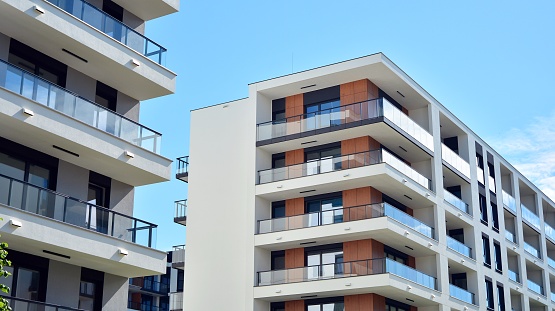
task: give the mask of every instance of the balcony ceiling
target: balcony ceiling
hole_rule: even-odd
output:
[[[143,20],[147,21],[170,14],[177,12],[179,9],[179,0],[111,0],[114,2],[125,8],[128,11],[132,13]]]

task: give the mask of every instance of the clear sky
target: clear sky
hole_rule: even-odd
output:
[[[162,133],[162,154],[172,159],[188,154],[188,138],[190,110],[248,96],[248,83],[375,53],[382,52],[447,108],[549,195],[555,199],[555,12],[555,1],[430,1],[398,0],[378,1],[277,0],[202,1],[182,0],[180,12],[147,23],[147,36],[168,49],[166,66],[178,74],[176,94],[144,102],[141,106],[141,123]],[[164,250],[185,242],[185,227],[173,223],[174,201],[187,198],[187,184],[176,180],[169,182],[137,188],[135,216],[158,224],[158,248]]]

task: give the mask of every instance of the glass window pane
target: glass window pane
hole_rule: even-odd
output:
[[[0,174],[2,174],[15,179],[22,180],[24,179],[25,171],[25,162],[19,160],[0,152]]]
[[[32,300],[38,300],[39,282],[40,276],[40,272],[32,270],[23,268],[19,268],[18,271],[16,292],[15,293],[17,297]]]
[[[49,180],[50,172],[48,169],[32,164],[31,164],[29,168],[29,175],[28,182],[33,185],[40,187],[47,188],[49,187]]]

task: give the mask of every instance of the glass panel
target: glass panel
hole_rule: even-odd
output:
[[[25,162],[12,157],[0,152],[0,174],[16,179],[23,180],[25,175]]]
[[[450,296],[454,297],[460,300],[467,302],[467,303],[474,304],[474,294],[452,284],[449,285],[450,292]]]
[[[471,249],[471,248],[456,240],[449,236],[447,236],[447,245],[449,248],[454,250],[461,254],[462,254],[468,257],[472,258]]]
[[[435,289],[435,278],[418,271],[410,267],[397,262],[390,259],[386,257],[386,272],[394,274],[426,287],[433,289]]]
[[[468,162],[461,158],[458,154],[442,143],[442,159],[446,161],[448,163],[454,168],[465,176],[470,179],[470,166]]]
[[[92,311],[94,307],[95,285],[94,283],[81,281],[80,286],[80,292],[78,308],[85,310],[89,310]]]
[[[389,204],[385,203],[384,204],[385,215],[391,218],[396,220],[401,223],[428,237],[433,238],[433,228],[427,225],[407,214]]]
[[[15,296],[21,298],[32,300],[38,300],[39,284],[40,274],[38,271],[22,268],[18,269],[17,283],[17,287],[15,291]]]

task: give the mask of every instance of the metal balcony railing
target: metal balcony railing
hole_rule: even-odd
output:
[[[176,159],[177,161],[176,178],[181,180],[185,182],[188,182],[188,174],[189,156],[184,156]]]
[[[91,4],[82,0],[46,0],[79,19],[94,28],[102,32],[108,36],[118,41],[162,66],[165,61],[165,57],[167,50],[163,47],[114,18],[105,12],[97,8]]]
[[[393,274],[431,289],[436,289],[436,278],[428,275],[408,266],[388,258],[381,258],[377,259],[372,259],[310,266],[280,270],[257,272],[258,278],[257,286],[261,286],[312,281],[339,278],[353,277],[389,273]]]
[[[115,136],[128,142],[155,153],[160,153],[161,134],[106,108],[91,101],[85,99],[70,91],[60,87],[52,83],[0,59],[0,87],[8,90],[55,110],[95,128]]]
[[[459,156],[459,155],[444,144],[442,143],[441,148],[442,146],[442,159],[444,160],[459,172],[469,179],[470,179],[470,166],[468,162]]]
[[[261,234],[280,231],[284,231],[323,225],[381,217],[388,217],[430,238],[434,238],[434,229],[415,218],[387,203],[373,204],[342,208],[280,218],[276,218],[258,221],[258,233]]]
[[[9,305],[14,311],[23,310],[34,310],[57,311],[84,311],[86,310],[57,305],[55,304],[48,303],[35,301],[22,298],[12,297],[1,295],[0,296],[5,299],[9,301]]]
[[[0,174],[0,203],[14,208],[53,219],[127,241],[150,247],[155,247],[157,225],[113,211],[103,207],[80,200],[22,181]]]
[[[187,199],[183,200],[175,201],[175,218],[183,218],[187,216]]]
[[[383,163],[386,163],[393,168],[427,189],[432,189],[432,182],[401,160],[384,149],[378,149],[365,152],[358,153],[333,157],[324,158],[299,164],[278,168],[264,170],[258,171],[259,184],[261,184],[283,180],[343,170]]]
[[[424,129],[407,115],[400,110],[383,97],[371,100],[319,111],[315,112],[257,124],[257,141],[262,141],[292,135],[305,133],[309,135],[311,131],[326,128],[340,127],[348,124],[350,127],[363,124],[363,121],[382,117],[388,120],[431,151],[434,152],[433,139],[431,134]]]

